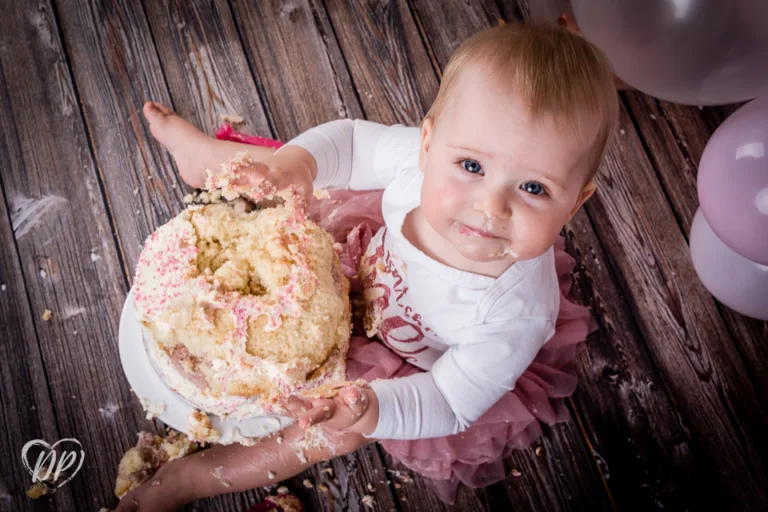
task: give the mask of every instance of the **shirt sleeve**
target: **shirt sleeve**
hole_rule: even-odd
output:
[[[478,419],[506,393],[514,388],[515,382],[531,363],[541,347],[554,333],[554,326],[549,318],[531,318],[482,325],[481,331],[473,334],[481,341],[452,345],[434,364],[430,372],[417,374],[398,379],[374,381],[371,385],[379,401],[379,423],[370,437],[380,439],[415,439],[445,436],[463,431]]]
[[[340,119],[323,124],[304,132],[288,142],[283,147],[291,145],[303,147],[313,156],[317,164],[317,175],[313,185],[317,188],[338,188],[356,190],[373,190],[385,188],[395,177],[403,159],[412,155],[414,151],[418,151],[420,140],[419,128],[400,125],[389,126],[364,120]]]

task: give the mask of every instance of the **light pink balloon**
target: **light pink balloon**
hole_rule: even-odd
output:
[[[713,296],[726,306],[744,315],[762,320],[768,320],[768,266],[751,261],[732,250],[717,237],[707,222],[700,208],[696,213],[692,224],[690,236],[690,250],[694,267],[703,284]]]
[[[701,209],[708,223],[720,239],[731,248],[748,259],[768,266],[768,96],[753,101],[743,106],[722,123],[710,138],[701,157],[697,178],[697,187]]]
[[[570,0],[576,21],[583,34],[606,54],[613,67],[615,74],[628,84],[650,95],[673,102],[696,105],[714,105],[740,102],[768,93],[768,39],[765,26],[768,0]]]

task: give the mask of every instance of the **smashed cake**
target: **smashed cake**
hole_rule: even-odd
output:
[[[342,272],[337,250],[330,235],[289,204],[252,210],[225,203],[190,206],[147,238],[137,265],[133,291],[135,311],[144,328],[148,354],[161,378],[177,393],[203,411],[240,419],[273,411],[280,398],[345,379],[345,358],[351,330],[349,284]],[[226,183],[236,182],[238,168],[248,164],[242,158],[221,175]],[[225,196],[228,200],[237,196],[230,189]]]
[[[162,437],[145,431],[139,432],[137,445],[129,449],[124,455],[119,464],[115,488],[115,495],[120,499],[131,490],[136,488],[151,478],[163,464],[173,460],[178,459],[196,452],[199,448],[197,444],[190,442],[186,436],[170,429],[168,436]]]

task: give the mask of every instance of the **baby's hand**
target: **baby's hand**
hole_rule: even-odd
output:
[[[354,432],[369,435],[375,430],[378,422],[378,402],[375,392],[368,387],[351,386],[342,387],[334,398],[305,399],[295,396],[289,398],[286,405],[292,416],[297,420],[299,427],[305,429],[313,425],[320,424],[333,430]]]
[[[272,186],[277,194],[290,201],[298,199],[297,207],[305,209],[310,203],[313,191],[313,157],[305,149],[295,146],[287,146],[278,153],[238,169],[240,177],[235,183],[240,188],[265,193],[269,193]],[[251,197],[257,202],[261,201],[262,197]]]

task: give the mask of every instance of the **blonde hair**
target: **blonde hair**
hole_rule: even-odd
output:
[[[597,118],[599,124],[591,155],[589,181],[596,172],[618,123],[618,100],[610,64],[602,52],[586,39],[554,24],[537,22],[504,24],[478,33],[463,42],[451,57],[445,69],[436,99],[424,118],[436,122],[452,96],[452,91],[462,70],[479,64],[487,69],[528,107],[530,115],[534,118],[549,114],[559,128],[581,135],[594,132],[582,129],[584,123],[594,123]]]

